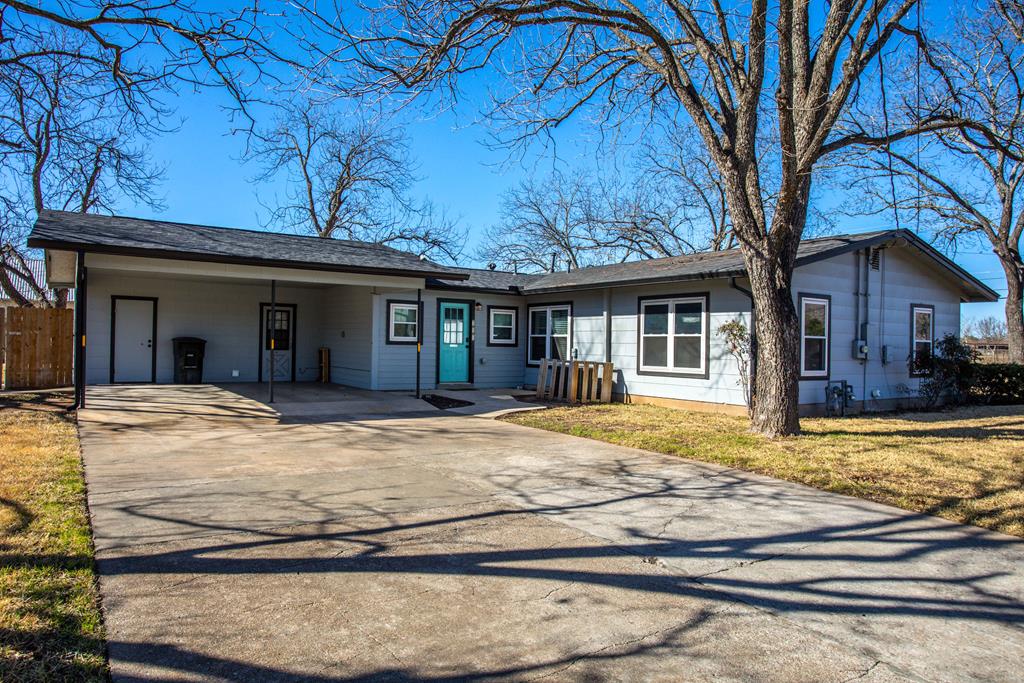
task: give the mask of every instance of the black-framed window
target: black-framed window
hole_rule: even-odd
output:
[[[800,330],[800,375],[804,378],[827,378],[829,374],[830,350],[830,297],[822,295],[800,295],[799,300]]]
[[[568,361],[570,353],[572,316],[570,304],[551,304],[549,305],[530,306],[528,312],[528,362],[534,364],[545,358]]]
[[[934,307],[926,304],[913,304],[911,307],[910,352],[910,375],[915,376],[928,376],[931,371],[931,361],[934,350]]]
[[[419,341],[420,307],[415,301],[387,301],[387,343],[398,344],[415,344]]]
[[[707,327],[708,299],[704,294],[654,298],[640,298],[639,303],[639,338],[638,371],[703,375],[707,369],[708,331]]]
[[[291,351],[291,340],[292,312],[290,308],[274,308],[272,317],[270,308],[266,308],[266,328],[264,338],[264,350],[271,350],[271,339],[274,343],[273,348],[278,351]]]
[[[497,346],[516,346],[518,342],[518,308],[494,306],[488,308],[488,345]]]

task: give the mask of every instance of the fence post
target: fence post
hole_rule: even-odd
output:
[[[544,398],[546,390],[546,386],[548,370],[548,359],[541,359],[538,369],[538,375],[536,389],[536,396],[539,398]]]
[[[602,376],[601,401],[605,403],[610,403],[612,396],[613,372],[613,363],[608,362],[603,363]]]
[[[573,360],[570,364],[570,374],[568,386],[567,399],[568,403],[576,403],[579,378],[579,361]]]

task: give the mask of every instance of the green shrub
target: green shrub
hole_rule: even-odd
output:
[[[972,369],[974,374],[971,390],[971,397],[977,402],[996,405],[1024,404],[1024,364],[975,364]]]
[[[963,405],[970,397],[971,389],[975,385],[976,351],[964,344],[956,335],[948,334],[935,343],[934,353],[929,357],[916,360],[916,371],[924,370],[929,372],[930,377],[920,383],[919,392],[927,408],[933,408],[941,403],[947,406]]]

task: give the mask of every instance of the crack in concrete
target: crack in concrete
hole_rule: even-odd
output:
[[[850,678],[844,679],[843,683],[847,683],[867,677],[874,669],[883,663],[881,660],[877,660],[867,668],[856,675]]]
[[[650,638],[676,629],[677,625],[660,628],[642,635],[638,637],[618,642],[611,643],[600,648],[580,654],[564,665],[552,671],[533,677],[526,679],[532,681],[540,680],[552,677],[562,673],[573,667],[581,661],[591,658],[609,650],[616,648],[620,648],[642,642]]]

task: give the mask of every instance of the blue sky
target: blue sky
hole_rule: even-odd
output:
[[[231,123],[221,106],[224,95],[212,92],[182,94],[175,105],[182,122],[180,129],[148,142],[154,160],[166,168],[162,191],[167,209],[157,214],[145,206],[120,206],[123,214],[233,227],[260,228],[261,203],[271,203],[280,186],[252,183],[258,167],[242,162],[246,138],[230,134]],[[466,264],[471,265],[473,251],[486,228],[497,221],[501,194],[528,175],[550,169],[550,157],[529,157],[522,162],[510,162],[506,152],[487,147],[487,129],[476,122],[479,102],[470,96],[458,110],[435,114],[411,108],[402,117],[421,179],[415,193],[431,199],[469,229]],[[962,248],[955,260],[997,291],[1006,291],[998,261],[979,244]],[[570,168],[592,168],[595,148],[578,126],[570,126],[557,136],[559,157]],[[842,232],[857,232],[892,226],[891,218],[876,216],[865,218],[837,218],[837,229]],[[1003,316],[1002,303],[965,305],[963,317]],[[933,3],[931,13],[946,12],[944,3]],[[470,94],[483,92],[479,83],[471,87]]]

